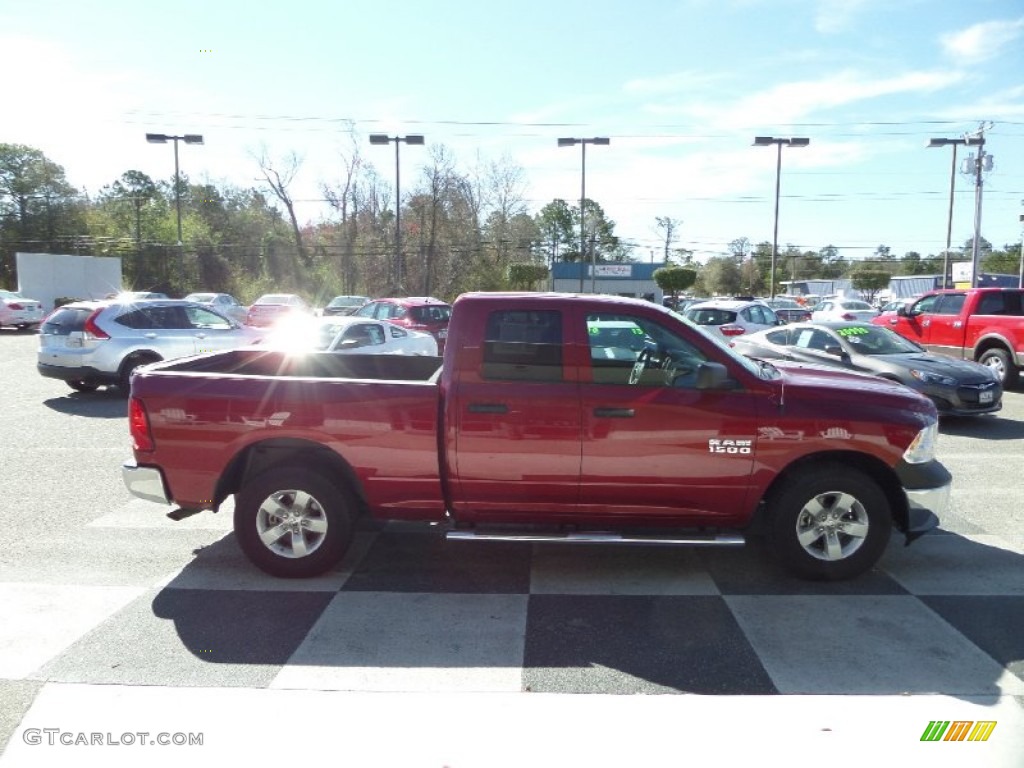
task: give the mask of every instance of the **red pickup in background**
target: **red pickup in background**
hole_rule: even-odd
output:
[[[884,314],[871,321],[875,324],[883,325],[920,344],[929,351],[957,358],[976,361],[991,368],[1006,389],[1015,385],[1024,366],[1024,290],[1009,288],[975,288],[971,289],[939,290],[927,293],[911,304],[897,308],[896,314]]]
[[[431,521],[451,539],[714,545],[741,545],[747,536],[765,534],[781,563],[803,578],[851,578],[872,567],[883,554],[893,526],[910,540],[935,526],[948,501],[952,478],[934,456],[938,417],[933,403],[909,388],[871,376],[800,364],[756,362],[742,357],[696,326],[650,302],[606,296],[479,293],[462,295],[454,304],[443,358],[302,354],[244,349],[145,366],[133,376],[129,418],[135,457],[123,466],[127,487],[140,498],[177,504],[185,511],[215,509],[230,495],[235,494],[234,530],[239,545],[256,566],[279,577],[307,577],[332,569],[349,545],[356,517]]]

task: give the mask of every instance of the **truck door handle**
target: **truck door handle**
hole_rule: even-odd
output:
[[[628,408],[600,407],[594,409],[593,413],[596,418],[633,418],[635,414],[634,409]]]
[[[484,413],[503,414],[508,413],[508,408],[506,404],[498,403],[471,403],[467,406],[470,413]]]

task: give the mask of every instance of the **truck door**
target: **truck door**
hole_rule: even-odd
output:
[[[701,349],[663,321],[617,309],[614,314],[581,312],[576,329],[580,345],[589,349],[590,377],[581,372],[582,458],[579,513],[588,515],[629,516],[655,519],[685,515],[713,524],[749,513],[748,492],[756,448],[755,395],[743,390],[695,390],[697,367],[710,358]]]
[[[937,295],[937,300],[928,306],[927,318],[922,317],[922,344],[931,351],[959,358],[962,357],[966,328],[961,314],[966,298],[966,293],[945,293]]]
[[[888,317],[888,325],[902,336],[923,345],[926,330],[930,325],[930,318],[935,305],[941,294],[931,294],[906,307],[906,314],[894,314]]]
[[[515,512],[530,516],[526,521],[542,522],[554,515],[574,514],[578,502],[581,446],[579,392],[574,369],[565,364],[562,311],[555,310],[514,309],[510,307],[492,312],[486,317],[482,347],[459,349],[458,376],[447,401],[449,439],[447,455],[453,510],[460,519],[482,519],[498,513],[506,520]]]

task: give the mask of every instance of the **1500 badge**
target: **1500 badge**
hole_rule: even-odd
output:
[[[709,453],[722,454],[732,454],[751,455],[753,440],[713,439],[708,440]]]

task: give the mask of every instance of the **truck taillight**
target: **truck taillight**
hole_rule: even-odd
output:
[[[720,330],[722,334],[728,337],[742,335],[746,330],[741,326],[728,324],[720,327]]]
[[[102,309],[97,309],[92,312],[86,320],[83,326],[83,330],[89,338],[98,339],[109,339],[110,336],[96,325],[95,320]]]
[[[153,451],[155,447],[151,432],[147,413],[144,405],[140,399],[132,397],[129,403],[129,426],[134,448],[140,451]]]

